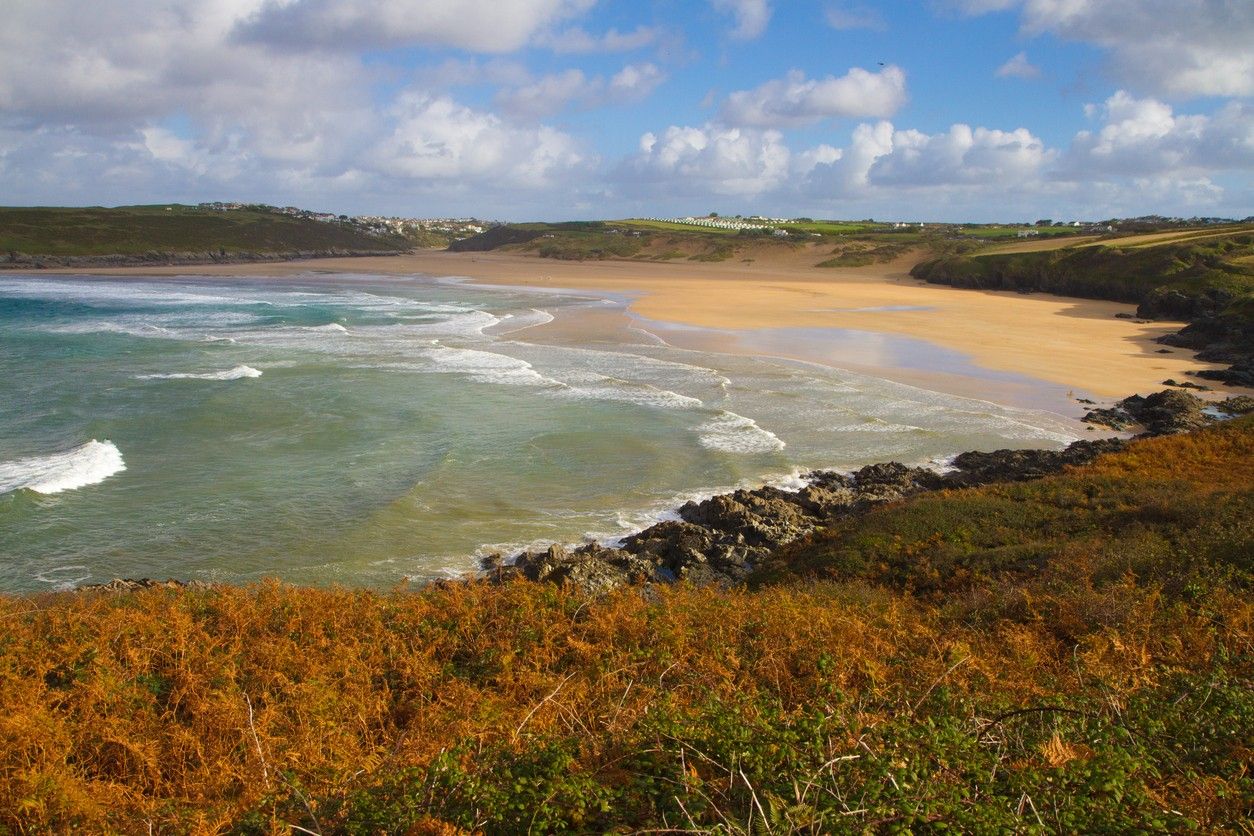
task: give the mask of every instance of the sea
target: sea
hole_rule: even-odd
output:
[[[888,459],[940,467],[961,450],[1062,446],[1080,436],[1080,425],[1062,414],[946,393],[868,373],[766,352],[703,349],[663,327],[627,316],[627,298],[541,288],[479,286],[451,277],[307,274],[280,278],[184,277],[164,280],[0,274],[0,592],[46,592],[125,576],[241,583],[270,577],[301,584],[385,587],[474,572],[485,555],[558,542],[612,541],[672,515],[681,503],[741,486],[800,487],[813,468],[847,470]],[[834,334],[836,346],[858,336]]]

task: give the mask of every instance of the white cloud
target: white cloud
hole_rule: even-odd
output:
[[[595,86],[599,88],[599,80],[589,80],[580,69],[569,69],[560,73],[550,74],[518,87],[503,89],[494,99],[496,105],[510,115],[523,118],[540,118],[560,112],[571,102],[591,95]]]
[[[526,119],[536,119],[555,114],[574,104],[588,109],[609,104],[625,104],[642,100],[667,78],[661,69],[651,63],[627,65],[607,80],[601,76],[588,77],[580,69],[569,69],[560,73],[550,74],[514,87],[503,88],[495,98],[495,104],[510,116]]]
[[[446,46],[481,52],[509,52],[520,48],[554,25],[588,11],[596,0],[280,0],[271,0],[239,27],[238,34],[242,39],[289,47],[316,47],[337,50],[415,45]]]
[[[1022,29],[1029,34],[1051,33],[1067,39],[1095,44],[1110,51],[1113,71],[1128,85],[1156,95],[1178,97],[1254,95],[1254,3],[1243,0],[1012,0],[966,0],[961,6],[973,15],[1020,5]]]
[[[1063,172],[1070,176],[1091,176],[1094,172],[1107,175],[1171,176],[1186,177],[1193,173],[1254,168],[1254,109],[1233,101],[1213,116],[1176,114],[1171,106],[1152,98],[1138,99],[1121,90],[1107,99],[1103,105],[1086,108],[1093,115],[1099,115],[1104,123],[1098,131],[1081,131],[1076,135],[1063,161]]]
[[[666,75],[660,68],[651,63],[628,65],[610,78],[607,88],[611,101],[618,102],[636,101],[647,97],[662,83],[666,80]]]
[[[863,5],[858,5],[849,7],[833,5],[828,7],[825,12],[825,20],[830,27],[839,30],[845,30],[866,29],[880,31],[886,29],[886,23],[880,12],[873,8]]]
[[[721,118],[730,124],[759,127],[786,127],[806,125],[833,117],[886,117],[896,112],[907,101],[905,75],[899,67],[889,65],[876,74],[856,67],[839,78],[831,76],[819,80],[808,79],[799,71],[790,72],[785,78],[769,81],[751,90],[734,92],[728,98],[721,111]]]
[[[945,133],[930,135],[914,130],[898,130],[893,132],[890,152],[877,157],[869,172],[870,183],[914,187],[959,184],[986,186],[1001,189],[1037,178],[1056,155],[1045,148],[1043,142],[1024,128],[1007,131],[959,124],[954,125]]]
[[[1038,67],[1030,63],[1025,52],[1021,51],[1003,64],[994,72],[998,78],[1013,77],[1024,79],[1033,79],[1041,77],[1041,72]]]
[[[375,147],[369,158],[372,166],[385,175],[425,181],[488,182],[495,184],[541,188],[553,185],[558,176],[582,167],[586,161],[573,137],[546,126],[532,127],[512,125],[493,114],[474,110],[443,96],[409,93],[402,95],[394,107],[395,129]]]
[[[625,52],[637,50],[655,43],[661,35],[659,28],[640,25],[630,32],[621,32],[613,28],[601,35],[595,35],[580,27],[571,27],[558,32],[540,35],[536,40],[537,44],[548,48],[560,54],[602,53]]]
[[[734,16],[735,26],[728,35],[735,40],[753,40],[760,36],[765,30],[773,13],[769,0],[709,0],[716,10]]]
[[[659,136],[648,132],[641,137],[639,153],[629,161],[627,184],[632,188],[644,187],[660,195],[670,193],[729,195],[754,195],[774,189],[785,180],[789,172],[790,153],[778,131],[763,131],[706,125],[700,128],[671,126]]]

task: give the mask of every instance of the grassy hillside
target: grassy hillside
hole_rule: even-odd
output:
[[[1242,224],[1225,227],[1161,232],[1115,238],[1096,243],[1045,251],[947,256],[919,263],[911,274],[929,282],[968,288],[1036,291],[1138,304],[1137,315],[1151,319],[1180,319],[1192,323],[1181,332],[1161,339],[1166,344],[1198,351],[1199,360],[1232,364],[1227,370],[1200,370],[1198,376],[1243,386],[1254,386],[1254,225]]]
[[[511,251],[564,260],[631,259],[661,261],[724,261],[742,257],[757,258],[774,251],[784,253],[808,246],[815,248],[815,265],[822,267],[856,266],[887,261],[918,247],[935,252],[963,252],[981,246],[981,242],[967,239],[946,227],[902,228],[870,222],[845,223],[820,221],[782,223],[777,228],[787,235],[774,235],[772,229],[722,229],[667,221],[633,220],[511,224],[494,227],[479,235],[455,242],[449,248],[454,251]]]
[[[339,221],[331,222],[250,209],[219,211],[184,205],[157,205],[108,208],[0,207],[0,260],[9,255],[72,257],[121,255],[139,256],[148,253],[278,253],[328,250],[391,251],[411,246],[402,238],[367,234]]]
[[[927,281],[971,288],[1037,291],[1146,305],[1146,314],[1186,318],[1221,311],[1229,302],[1254,292],[1254,226],[1237,230],[1159,242],[1150,241],[1123,246],[1113,243],[1035,252],[957,256],[924,262],[915,268],[912,274]]]
[[[293,824],[317,833],[613,832],[1128,832],[1243,829],[1254,812],[1254,779],[1247,767],[1254,749],[1254,596],[1254,423],[1243,419],[1192,435],[1152,439],[1040,482],[928,495],[881,509],[797,545],[764,570],[754,590],[626,589],[593,601],[546,584],[455,584],[384,594],[271,585],[0,599],[0,826],[19,832],[64,831],[289,833]]]

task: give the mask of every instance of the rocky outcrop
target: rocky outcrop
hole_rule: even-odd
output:
[[[1143,435],[1161,435],[1187,431],[1203,427],[1217,419],[1203,411],[1208,403],[1195,396],[1183,391],[1172,389],[1152,394],[1146,397],[1134,395],[1118,402],[1114,407],[1091,410],[1084,417],[1083,421],[1121,431],[1144,427]]]
[[[1077,441],[1061,451],[1037,450],[999,450],[991,453],[971,452],[961,454],[952,461],[956,471],[946,477],[947,484],[952,487],[981,485],[996,482],[1025,481],[1040,478],[1061,471],[1064,467],[1086,464],[1102,454],[1121,450],[1126,444],[1122,439],[1113,438],[1093,441]]]
[[[794,493],[769,486],[738,491],[683,505],[677,512],[679,519],[660,522],[623,540],[618,548],[594,543],[571,549],[558,545],[517,555],[511,560],[495,554],[484,563],[490,578],[499,581],[522,577],[535,581],[570,584],[596,595],[625,584],[652,584],[685,581],[698,585],[733,586],[741,583],[776,549],[842,517],[864,513],[877,506],[933,490],[1039,478],[1069,466],[1086,463],[1101,454],[1120,449],[1125,443],[1117,438],[1098,441],[1078,441],[1063,451],[1015,450],[964,453],[954,460],[952,472],[943,473],[893,462],[869,465],[851,474],[820,470],[806,475],[807,486]]]
[[[1198,377],[1237,386],[1254,387],[1254,318],[1235,314],[1204,316],[1194,321],[1178,332],[1165,335],[1157,340],[1162,344],[1195,351],[1197,359],[1207,362],[1229,364],[1229,368],[1200,370],[1194,373]]]
[[[109,592],[113,593],[130,592],[146,589],[158,588],[177,589],[209,589],[213,585],[202,581],[182,581],[174,579],[159,580],[147,578],[140,579],[115,579],[104,583],[94,584],[84,584],[75,589],[79,592]]]

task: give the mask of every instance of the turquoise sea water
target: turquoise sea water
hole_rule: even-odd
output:
[[[479,287],[448,280],[347,275],[223,281],[203,278],[161,282],[83,277],[2,275],[0,290],[0,591],[38,591],[125,576],[243,581],[274,575],[290,582],[390,586],[405,577],[426,578],[473,570],[478,553],[542,542],[617,537],[649,524],[685,499],[747,483],[795,483],[797,474],[816,467],[852,468],[874,461],[928,462],[968,449],[1060,446],[1076,436],[1075,423],[1049,413],[1003,407],[818,365],[676,348],[647,328],[558,328],[623,304],[587,295]]]

